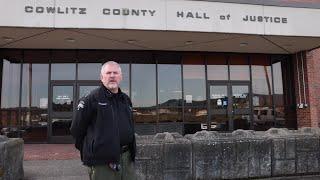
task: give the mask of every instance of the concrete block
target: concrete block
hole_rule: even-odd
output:
[[[18,180],[23,179],[24,175],[23,166],[23,140],[19,138],[10,138],[8,139],[4,137],[1,137],[0,146],[0,180]]]
[[[295,164],[295,160],[274,160],[273,163],[273,170],[272,175],[274,176],[287,175],[291,175],[295,174],[295,168],[296,168]]]
[[[272,141],[269,139],[257,139],[250,141],[250,149],[248,162],[249,162],[248,168],[249,170],[249,177],[270,177],[271,175],[271,167],[272,163],[271,158],[271,149]]]
[[[184,138],[184,137],[177,133],[167,133],[164,139],[164,179],[167,180],[185,180],[192,179],[192,149],[191,142],[187,139]]]

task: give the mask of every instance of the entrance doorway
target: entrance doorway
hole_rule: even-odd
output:
[[[94,81],[86,82],[80,82],[76,83],[73,81],[51,81],[50,87],[49,112],[49,128],[48,135],[50,143],[72,143],[73,141],[70,132],[70,128],[75,110],[78,100],[82,97],[86,96],[91,91],[99,86],[99,82]]]
[[[251,114],[252,107],[251,100],[250,81],[208,81],[209,105],[209,130],[226,131],[231,131],[237,129],[250,129],[251,123]]]

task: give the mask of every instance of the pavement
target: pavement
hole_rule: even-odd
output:
[[[83,166],[80,160],[79,152],[75,149],[73,144],[24,144],[24,180],[89,180],[86,166]],[[320,175],[308,176],[282,177],[266,178],[262,178],[259,180],[320,180]]]
[[[80,160],[79,152],[75,149],[73,144],[24,144],[24,180],[89,180],[86,166],[83,166]]]

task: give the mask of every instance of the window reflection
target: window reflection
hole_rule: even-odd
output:
[[[272,98],[272,83],[271,66],[270,61],[266,55],[253,55],[252,58],[252,67],[251,65],[252,73],[252,81],[253,99],[254,113],[253,117],[254,127],[255,130],[265,130],[270,128],[274,126],[274,114],[272,106],[273,105]]]
[[[56,63],[51,65],[51,80],[75,80],[76,64],[72,63],[56,64]]]
[[[48,116],[47,112],[48,104],[48,82],[49,64],[23,64],[23,69],[22,94],[21,121],[22,127],[25,131],[23,135],[24,140],[26,141],[41,142],[46,141],[47,135],[47,124]]]
[[[155,68],[156,68],[155,64],[132,64],[132,99],[134,110],[134,119],[136,123],[142,123],[157,122],[156,103],[156,79]]]
[[[245,86],[233,85],[232,88],[233,107],[233,109],[244,109],[249,108],[249,91],[248,86]]]
[[[207,114],[208,116],[207,109],[205,108],[199,108],[189,107],[185,107],[184,112],[184,121],[187,122],[198,122],[196,123],[206,122],[207,120]]]
[[[225,109],[226,111],[228,104],[228,97],[227,86],[225,85],[216,85],[214,86],[210,86],[210,108],[213,109]]]
[[[100,75],[101,63],[79,63],[78,66],[78,80],[98,80],[100,79]]]
[[[126,93],[129,97],[129,91],[130,93],[129,87],[130,75],[129,68],[129,64],[120,64],[122,73],[122,76],[123,78],[120,85],[122,92]]]
[[[1,117],[0,126],[2,127],[13,126],[17,126],[18,124],[18,118],[19,100],[20,78],[20,64],[18,63],[11,62],[5,59],[1,62],[3,63],[2,76],[2,82],[1,103]]]
[[[247,56],[243,55],[234,55],[230,56],[230,80],[250,80],[249,65],[247,58]]]
[[[183,65],[184,85],[184,100],[186,104],[184,105],[189,106],[205,106],[206,104],[205,87],[205,69],[204,65]]]
[[[158,92],[159,99],[158,101],[160,106],[165,106],[163,107],[172,106],[181,106],[182,104],[182,100],[181,102],[182,97],[181,80],[181,65],[167,64],[159,64],[158,67],[158,88],[159,88]]]
[[[52,90],[52,110],[55,112],[72,112],[73,104],[73,86],[54,86]]]
[[[274,81],[274,98],[275,102],[274,102],[276,106],[282,106],[284,105],[283,88],[283,83],[281,66],[281,62],[277,62],[277,63],[272,64],[272,68]]]
[[[157,121],[157,113],[156,108],[144,107],[135,107],[137,108],[133,108],[133,115],[135,123],[152,123]]]
[[[207,74],[208,80],[228,80],[228,69],[227,60],[224,55],[215,55],[213,56],[208,56],[207,59]]]
[[[272,64],[272,70],[274,82],[274,94],[275,114],[275,126],[278,127],[289,127],[289,125],[286,126],[286,119],[288,119],[286,113],[287,112],[284,105],[284,100],[283,81],[282,74],[281,61],[280,61]]]
[[[160,108],[159,111],[159,122],[182,122],[182,108]]]

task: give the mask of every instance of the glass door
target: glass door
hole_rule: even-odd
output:
[[[209,81],[208,87],[209,93],[209,120],[210,130],[223,131],[231,131],[237,129],[249,129],[250,127],[251,112],[250,91],[250,86],[249,82],[215,81]]]
[[[72,138],[70,134],[70,128],[73,116],[73,112],[75,104],[74,103],[75,93],[74,82],[51,82],[50,91],[50,108],[49,133],[49,138],[51,143],[72,143]]]
[[[239,129],[250,129],[250,125],[251,123],[250,119],[251,115],[250,92],[249,84],[245,83],[232,83],[231,85],[230,83],[231,93],[231,98],[232,106],[231,112],[232,114],[230,116],[232,123],[231,122],[232,128],[230,129],[234,130]]]
[[[99,87],[100,83],[99,81],[94,81],[90,82],[79,82],[77,85],[77,101],[75,102],[78,102],[80,98],[87,96],[91,91]]]

